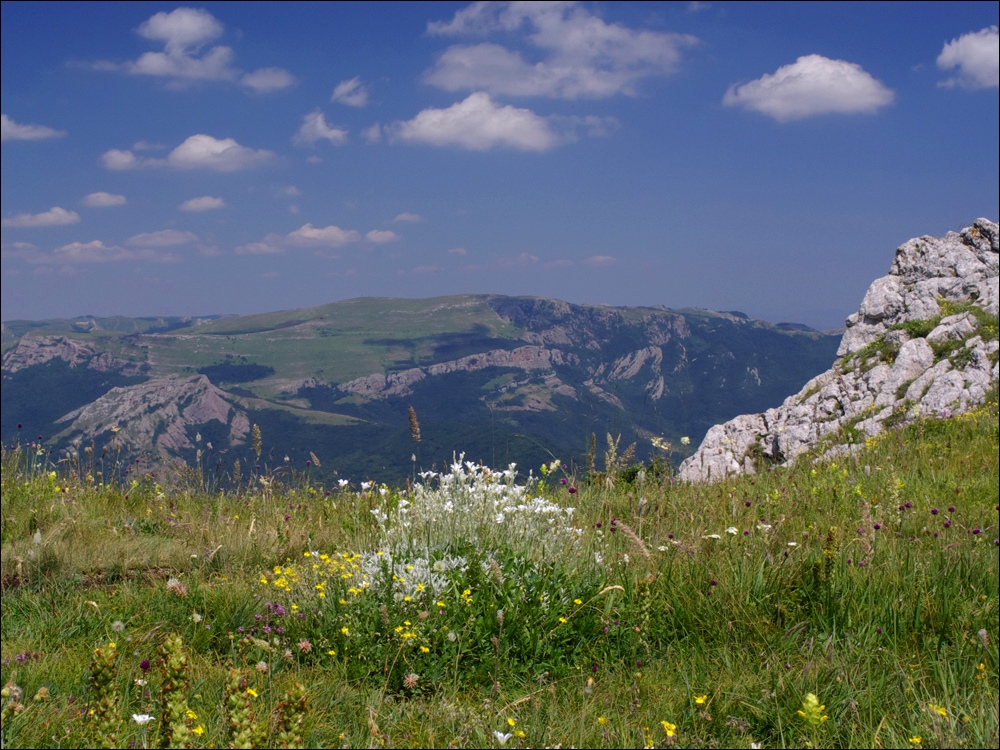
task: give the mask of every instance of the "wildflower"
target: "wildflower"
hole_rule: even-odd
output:
[[[932,713],[936,714],[942,717],[947,717],[947,711],[945,707],[932,703],[928,704],[929,709]]]
[[[702,695],[698,696],[695,696],[695,703],[698,705],[703,705],[706,703],[707,699],[707,695]]]
[[[262,660],[257,662],[255,666],[256,671],[260,673],[264,673],[268,672],[269,668],[268,663]]]
[[[123,622],[119,620],[117,620],[112,623],[111,627],[114,632],[119,633],[123,632],[125,626]]]
[[[498,730],[494,730],[493,734],[498,742],[501,746],[506,744],[506,742],[514,735],[511,733],[503,733]]]
[[[574,599],[574,604],[578,606],[582,605],[582,603],[583,603],[581,599],[577,598],[578,599]]]
[[[818,698],[815,694],[809,692],[803,702],[802,709],[797,712],[799,716],[803,718],[809,723],[813,725],[818,725],[827,720],[828,716],[823,713],[825,710],[825,705],[820,705]]]
[[[909,738],[910,743],[915,746],[919,746],[922,741],[922,737],[918,735],[914,735]]]
[[[246,694],[250,697],[255,698],[259,697],[259,695],[257,691],[252,688],[248,687],[246,690]]]
[[[507,719],[507,721],[508,725],[512,727],[516,725],[516,719],[515,719],[511,717]]]
[[[192,732],[200,737],[205,731],[205,727],[200,724],[192,729]]]
[[[597,718],[597,723],[602,726],[607,724],[607,720],[606,717],[602,716]]]
[[[731,535],[736,535],[739,533],[737,528],[731,526],[726,529],[726,533],[730,534]]]
[[[405,675],[403,679],[403,685],[405,689],[411,690],[415,688],[420,677],[414,673],[410,673]]]
[[[307,639],[303,638],[298,643],[298,647],[301,653],[305,654],[311,652],[312,648],[311,642]]]
[[[132,714],[132,720],[140,726],[142,726],[146,724],[155,719],[156,718],[152,716],[147,714]]]
[[[151,668],[151,663],[149,659],[144,659],[140,662],[139,667],[142,672],[148,672]]]
[[[676,725],[665,720],[660,722],[668,738],[669,737],[673,737],[676,732]]]

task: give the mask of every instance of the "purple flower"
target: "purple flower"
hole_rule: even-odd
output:
[[[977,527],[972,530],[973,535],[977,535],[981,533],[981,528]]]
[[[946,520],[943,525],[944,525],[944,528],[950,528],[951,526],[951,522],[950,520]]]
[[[567,482],[566,478],[561,478],[560,481],[561,485],[566,485],[567,483]]]
[[[877,634],[881,635],[883,632],[883,630],[881,626],[877,626],[876,630]]]
[[[905,503],[905,507],[908,508],[912,508],[912,504],[909,500]]]
[[[932,515],[935,515],[939,514],[939,510],[936,508],[932,508],[930,511]]]
[[[745,501],[745,505],[747,508],[751,507],[752,504],[750,500],[746,500],[748,501]]]
[[[568,488],[568,492],[571,494],[575,494],[577,492],[577,488],[574,486],[572,486]]]
[[[591,668],[592,673],[597,673],[598,671],[598,667],[595,663]]]
[[[876,531],[881,529],[881,524],[879,523],[875,523],[873,527]]]
[[[865,535],[866,532],[864,528],[859,527],[856,532],[860,535]]]
[[[149,671],[151,667],[150,659],[143,659],[139,665],[140,670],[145,673]]]
[[[716,586],[718,582],[717,581],[717,580],[713,578],[710,582],[710,586]]]
[[[957,511],[956,510],[955,506],[951,505],[948,508],[949,513],[953,513]]]
[[[749,530],[744,530],[743,533],[744,536],[749,536],[750,533]]]
[[[672,539],[674,538],[674,534],[672,533],[668,533],[668,539]]]

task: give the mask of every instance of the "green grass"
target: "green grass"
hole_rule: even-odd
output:
[[[868,441],[860,451],[823,463],[805,463],[709,485],[687,486],[648,472],[606,470],[598,483],[556,463],[525,491],[509,477],[465,466],[448,480],[414,477],[407,487],[313,486],[306,470],[245,477],[241,489],[226,493],[162,486],[142,476],[106,487],[95,482],[95,466],[52,466],[28,444],[4,452],[2,467],[2,618],[3,746],[182,745],[477,747],[506,746],[652,747],[849,746],[894,747],[996,747],[998,742],[998,414],[995,396],[988,405],[952,420],[926,420]],[[143,712],[157,718],[142,728],[130,718]],[[822,710],[803,706],[814,693]]]

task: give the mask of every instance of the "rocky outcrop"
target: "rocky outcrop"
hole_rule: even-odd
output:
[[[759,414],[744,415],[710,429],[697,452],[681,464],[679,478],[693,482],[718,480],[728,475],[759,470],[764,465],[790,462],[814,448],[826,453],[846,450],[892,425],[906,424],[921,415],[948,416],[961,413],[981,403],[998,381],[998,225],[981,218],[965,229],[939,238],[925,236],[908,241],[898,248],[888,275],[873,282],[856,313],[849,317],[833,368],[815,378],[778,408]]]
[[[106,351],[99,351],[94,344],[62,336],[23,336],[16,345],[3,354],[2,369],[5,373],[12,374],[29,367],[46,363],[53,360],[64,360],[71,368],[82,367],[103,372],[113,372],[126,376],[142,375],[144,364],[116,357]]]
[[[523,346],[508,350],[498,349],[420,368],[411,368],[388,375],[377,373],[343,383],[338,386],[340,391],[367,399],[385,398],[410,394],[414,384],[429,376],[437,376],[460,371],[473,371],[491,367],[515,368],[528,371],[535,370],[551,370],[553,366],[567,363],[578,364],[580,360],[575,355],[539,346]]]
[[[228,427],[230,444],[240,444],[251,429],[246,414],[233,397],[211,384],[207,377],[199,375],[191,377],[165,377],[152,379],[140,385],[114,388],[102,397],[62,417],[58,423],[67,425],[69,435],[76,439],[89,440],[111,432],[117,442],[154,450],[164,456],[195,447],[189,437],[190,431],[215,420]]]

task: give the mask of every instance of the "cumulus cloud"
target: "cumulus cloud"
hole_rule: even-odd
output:
[[[464,100],[444,109],[427,108],[408,121],[397,123],[390,128],[394,138],[402,142],[423,143],[438,146],[457,146],[470,150],[485,151],[497,146],[537,152],[545,151],[559,145],[564,139],[551,128],[548,121],[530,110],[494,103],[487,93],[475,92]]]
[[[396,241],[400,239],[400,237],[396,232],[385,230],[371,230],[365,234],[366,241],[373,244],[384,244]]]
[[[21,213],[2,219],[2,228],[30,228],[69,225],[80,222],[80,215],[73,211],[56,206],[47,211],[36,214]]]
[[[536,50],[535,60],[526,60],[521,53],[492,42],[448,47],[424,75],[426,82],[449,91],[484,90],[495,95],[541,96],[567,99],[584,98],[605,98],[619,94],[636,95],[638,83],[645,78],[668,75],[676,69],[683,50],[698,43],[697,38],[690,35],[634,29],[605,22],[577,3],[492,3],[478,2],[458,11],[450,21],[429,23],[428,33],[441,36],[486,36],[496,34],[513,35]]]
[[[0,119],[0,141],[17,140],[39,140],[66,137],[66,131],[57,130],[47,126],[34,124],[18,124],[6,114],[1,114]]]
[[[595,255],[589,257],[583,261],[584,265],[594,268],[602,268],[615,265],[617,261],[613,256],[603,255]]]
[[[105,192],[95,192],[89,194],[82,199],[83,205],[90,207],[114,207],[128,204],[125,195],[112,194]]]
[[[403,212],[395,216],[392,220],[393,223],[419,223],[423,221],[423,218],[419,214],[407,212]]]
[[[382,128],[379,123],[375,123],[362,131],[362,136],[366,142],[372,144],[381,142],[382,138]]]
[[[222,198],[210,196],[201,196],[184,201],[179,207],[179,210],[189,212],[202,212],[224,208],[226,204]]]
[[[231,138],[218,139],[204,134],[196,134],[188,138],[181,144],[175,148],[163,159],[136,156],[132,151],[111,149],[102,156],[102,162],[107,169],[119,171],[140,168],[168,167],[185,170],[194,169],[209,169],[222,172],[229,172],[261,166],[274,161],[275,155],[272,151],[256,150],[241,145]]]
[[[297,81],[292,74],[280,68],[269,67],[246,73],[234,65],[235,54],[231,47],[221,45],[205,47],[224,33],[224,27],[208,10],[184,7],[168,12],[158,12],[135,29],[139,35],[151,41],[163,44],[163,51],[147,52],[135,60],[120,65],[107,61],[96,62],[92,67],[99,70],[123,70],[127,73],[165,78],[171,87],[178,88],[200,81],[231,82],[241,85],[252,91],[265,93],[290,87]]]
[[[361,234],[355,230],[346,230],[334,225],[323,227],[314,227],[311,223],[307,223],[284,236],[274,233],[268,234],[261,241],[242,245],[235,248],[236,255],[249,255],[279,254],[284,252],[289,248],[332,248],[341,247],[361,241]]]
[[[740,106],[770,116],[781,123],[829,113],[850,114],[870,114],[893,102],[895,93],[854,63],[826,58],[817,54],[799,57],[795,63],[780,67],[777,71],[745,84],[730,86],[723,99],[723,105]]]
[[[1000,27],[995,25],[976,32],[967,33],[945,44],[943,49],[937,59],[937,66],[942,70],[958,69],[958,75],[938,84],[943,87],[959,87],[971,89],[994,88],[1000,86]]]
[[[331,102],[337,102],[354,107],[363,107],[367,105],[369,96],[367,88],[362,83],[360,77],[356,77],[340,82],[335,88],[331,97]]]
[[[127,245],[147,247],[165,247],[194,244],[200,240],[193,232],[172,229],[168,229],[135,235],[127,240]]]
[[[343,129],[331,127],[327,124],[324,114],[317,109],[303,118],[302,124],[292,140],[297,145],[311,146],[320,140],[326,140],[335,145],[342,145],[346,142],[348,132]]]

